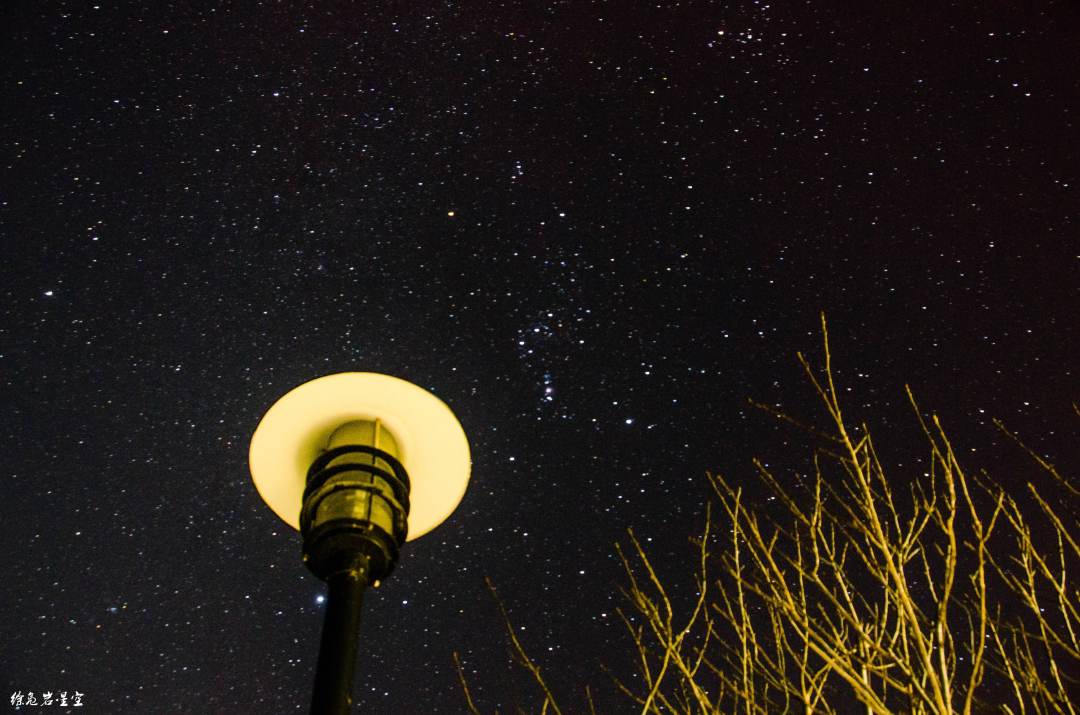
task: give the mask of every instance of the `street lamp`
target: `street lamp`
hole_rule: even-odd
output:
[[[369,584],[377,587],[394,569],[401,545],[430,531],[446,519],[460,503],[468,483],[471,466],[468,442],[458,421],[445,404],[429,392],[407,381],[377,373],[338,373],[306,382],[281,397],[264,415],[252,436],[248,463],[259,495],[280,518],[303,535],[303,561],[310,571],[327,583],[328,593],[312,703],[311,713],[340,715],[350,711],[362,595]]]

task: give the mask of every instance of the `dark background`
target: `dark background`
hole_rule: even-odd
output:
[[[454,409],[470,438],[474,464],[469,493],[447,524],[407,547],[396,574],[366,600],[356,691],[362,713],[464,712],[451,652],[459,651],[482,710],[538,709],[537,692],[510,663],[500,617],[482,578],[491,575],[529,649],[573,711],[590,682],[606,712],[627,711],[598,667],[601,660],[625,676],[633,666],[616,609],[623,577],[612,546],[632,526],[679,594],[686,587],[708,494],[705,470],[749,480],[755,455],[787,474],[807,467],[806,440],[747,405],[748,396],[813,420],[822,417],[793,354],[820,355],[819,312],[827,312],[837,375],[852,421],[868,421],[901,484],[922,457],[904,383],[953,430],[964,463],[1022,488],[1027,461],[989,423],[997,415],[1055,463],[1077,463],[1078,236],[1080,11],[1074,2],[862,4],[729,2],[518,2],[12,3],[3,40],[2,86],[2,444],[0,673],[5,692],[82,691],[88,713],[306,712],[321,623],[323,585],[302,568],[299,537],[261,503],[246,469],[248,440],[262,414],[284,392],[319,375],[349,370],[392,373],[430,389]]]

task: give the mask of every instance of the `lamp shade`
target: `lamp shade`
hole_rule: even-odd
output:
[[[425,389],[401,379],[379,373],[353,372],[329,375],[304,383],[284,395],[268,409],[253,433],[249,451],[249,468],[259,494],[277,515],[294,529],[298,528],[308,468],[327,447],[330,436],[343,424],[357,420],[379,420],[396,440],[398,456],[411,482],[407,540],[411,541],[434,529],[454,511],[466,492],[471,466],[469,446],[461,425],[448,406]]]

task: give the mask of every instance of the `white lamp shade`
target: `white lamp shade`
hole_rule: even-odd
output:
[[[428,391],[405,380],[378,373],[349,372],[323,376],[296,387],[273,404],[260,421],[252,437],[249,453],[250,472],[260,495],[273,511],[294,529],[299,529],[299,520],[308,467],[325,448],[330,435],[342,424],[355,420],[380,420],[397,440],[399,457],[411,480],[407,541],[413,540],[437,527],[453,512],[465,494],[471,470],[470,450],[463,429],[448,406]]]

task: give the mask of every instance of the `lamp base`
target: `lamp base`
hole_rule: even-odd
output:
[[[322,580],[329,582],[330,578],[340,572],[350,570],[357,559],[363,559],[369,583],[377,583],[387,578],[395,567],[399,554],[398,546],[393,537],[370,523],[351,519],[341,519],[325,523],[304,533],[302,560],[309,571]]]

